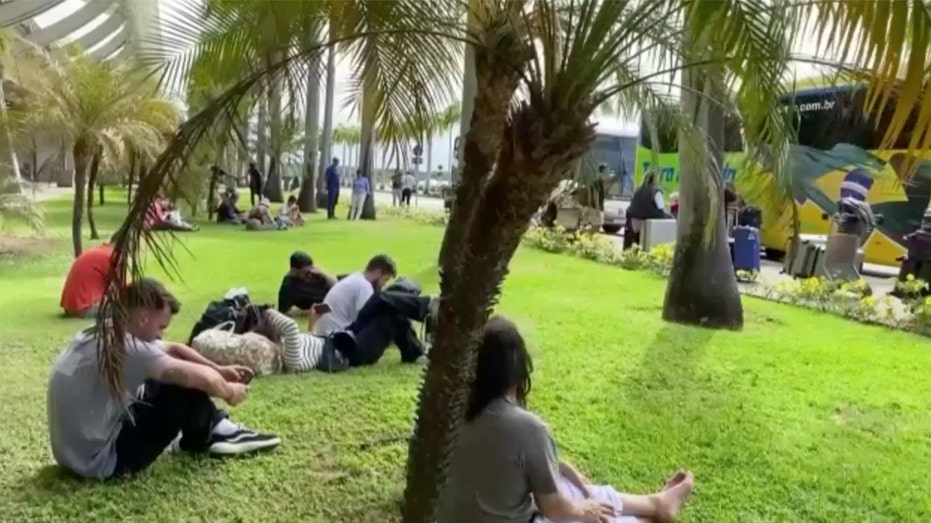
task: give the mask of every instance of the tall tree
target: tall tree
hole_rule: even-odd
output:
[[[321,59],[319,55],[315,55],[309,61],[305,105],[305,116],[303,162],[303,179],[298,201],[301,212],[316,212],[317,206],[315,186],[318,161],[319,112],[320,104],[319,90],[321,74]],[[309,35],[311,46],[320,46],[320,28],[316,28]],[[328,77],[327,82],[331,81]]]
[[[57,134],[70,146],[75,168],[75,187],[72,217],[72,238],[75,257],[82,252],[82,227],[88,181],[97,153],[112,159],[125,159],[128,148],[145,152],[152,156],[158,154],[164,143],[164,135],[173,130],[178,120],[178,110],[172,103],[160,97],[142,75],[123,65],[97,62],[73,50],[63,61],[47,58],[38,78],[33,83],[23,111],[26,132]]]

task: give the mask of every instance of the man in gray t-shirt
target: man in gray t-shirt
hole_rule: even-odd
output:
[[[123,362],[123,387],[118,398],[113,395],[100,371],[99,342],[93,330],[80,332],[53,364],[48,387],[48,423],[52,455],[60,465],[83,477],[102,479],[140,471],[149,466],[180,433],[180,450],[226,455],[246,453],[276,447],[281,441],[273,435],[259,434],[229,421],[224,413],[215,407],[210,397],[221,398],[233,406],[245,399],[250,370],[237,366],[218,366],[185,345],[158,341],[179,308],[177,300],[157,281],[144,278],[129,285],[123,292],[129,312]]]

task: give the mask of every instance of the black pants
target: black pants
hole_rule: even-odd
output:
[[[412,190],[410,189],[406,189],[406,188],[402,190],[401,197],[401,205],[405,205],[410,206],[411,197],[412,195]]]
[[[334,346],[348,361],[349,366],[372,365],[380,359],[389,345],[393,343],[400,349],[402,362],[412,363],[424,354],[424,348],[411,323],[413,321],[423,322],[429,310],[430,298],[397,291],[383,291],[375,294],[369,299],[347,331],[351,336],[339,333],[334,335]]]
[[[261,199],[262,195],[262,189],[261,185],[250,185],[250,201],[253,208],[256,204],[256,198]]]
[[[190,452],[204,452],[208,450],[212,429],[227,415],[217,408],[204,392],[149,380],[145,384],[145,391],[142,398],[130,407],[131,419],[124,420],[116,441],[117,462],[114,477],[140,472],[152,464],[181,431],[182,437],[180,444],[182,450]]]
[[[331,219],[335,217],[335,208],[338,203],[339,195],[339,187],[335,188],[329,188],[327,191],[327,217]]]

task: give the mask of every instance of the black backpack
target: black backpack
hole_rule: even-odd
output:
[[[251,331],[263,323],[263,313],[269,306],[252,304],[247,295],[240,295],[233,298],[210,302],[199,320],[194,326],[189,337],[188,344],[193,343],[193,339],[202,332],[229,321],[234,323],[234,333],[241,334]]]

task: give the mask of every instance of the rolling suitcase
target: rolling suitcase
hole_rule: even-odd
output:
[[[761,267],[760,260],[761,245],[759,232],[757,228],[746,226],[739,226],[734,229],[733,259],[735,271],[748,271],[759,272]]]

